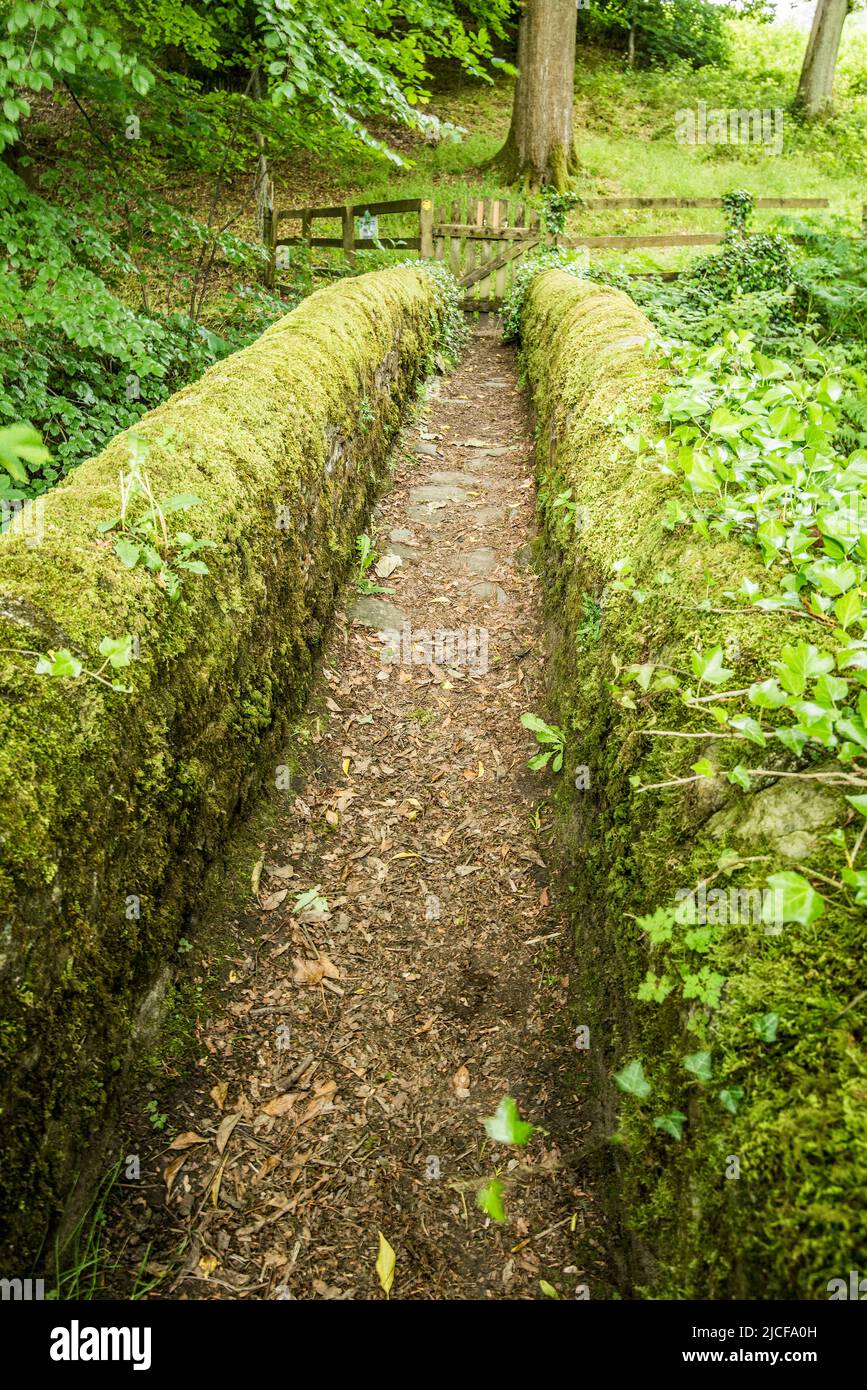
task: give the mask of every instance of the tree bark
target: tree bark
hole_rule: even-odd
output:
[[[827,113],[832,104],[833,82],[843,26],[849,7],[849,0],[818,0],[800,77],[795,106],[808,116],[820,116]]]
[[[573,112],[577,9],[575,0],[523,0],[518,42],[518,70],[511,125],[507,141],[494,161],[503,169],[508,182],[525,181],[533,191],[544,185],[552,185],[563,192],[575,163],[573,139]]]

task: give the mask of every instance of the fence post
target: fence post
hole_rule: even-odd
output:
[[[273,288],[276,274],[276,247],[278,218],[274,204],[274,186],[272,181],[268,179],[263,216],[263,243],[267,252],[267,260],[264,273],[264,284],[269,289]]]
[[[349,265],[355,267],[355,221],[352,205],[345,205],[342,214],[343,242],[343,249]]]
[[[434,253],[433,224],[433,205],[431,200],[421,200],[419,214],[420,236],[420,257],[433,259]]]

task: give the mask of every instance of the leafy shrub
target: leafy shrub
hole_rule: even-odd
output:
[[[579,32],[592,39],[620,49],[625,48],[628,31],[633,28],[636,61],[642,65],[665,67],[678,60],[686,60],[694,67],[725,62],[728,55],[724,19],[720,7],[705,0],[645,0],[639,5],[626,0],[591,0],[590,5],[578,11]]]
[[[135,310],[120,295],[143,276],[141,266],[124,248],[119,237],[97,227],[80,200],[63,209],[30,192],[5,164],[0,163],[0,320],[0,425],[23,419],[40,429],[51,458],[31,469],[27,486],[0,477],[5,496],[38,495],[175,391],[252,335],[282,306],[260,292],[250,292],[250,313],[244,323],[230,316],[220,336],[184,313]],[[191,220],[164,205],[152,205],[162,258],[186,254],[188,276],[193,275],[192,249],[206,234],[200,226],[189,247]],[[233,238],[221,244],[222,254],[241,260],[240,242]],[[146,219],[140,207],[134,216]],[[136,233],[127,226],[127,240]]]

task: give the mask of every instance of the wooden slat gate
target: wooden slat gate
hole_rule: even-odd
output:
[[[539,211],[520,201],[489,199],[470,199],[465,211],[460,202],[452,201],[450,208],[440,207],[434,213],[433,238],[434,258],[447,263],[464,292],[462,303],[466,311],[489,312],[499,309],[511,285],[515,269],[522,257],[539,246],[546,237],[540,228]]]

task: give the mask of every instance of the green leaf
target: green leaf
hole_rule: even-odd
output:
[[[857,811],[863,816],[867,817],[867,795],[856,795],[854,796],[846,796],[846,801]]]
[[[104,637],[100,643],[99,648],[100,655],[107,658],[111,666],[115,669],[119,669],[129,665],[133,655],[133,639],[131,635],[126,634],[116,639]]]
[[[763,1042],[770,1043],[776,1040],[779,1021],[779,1015],[773,1011],[765,1014],[754,1016],[751,1020],[752,1028]]]
[[[768,877],[767,883],[774,891],[773,901],[765,904],[763,911],[763,920],[771,922],[778,920],[808,925],[819,918],[824,910],[824,899],[812,887],[807,879],[797,871],[782,871]]]
[[[141,558],[142,550],[140,546],[123,538],[118,538],[115,543],[114,549],[119,558],[124,566],[129,569],[133,569]]]
[[[698,1051],[683,1058],[683,1066],[702,1083],[709,1082],[712,1078],[712,1054],[707,1051]]]
[[[687,1118],[682,1112],[675,1111],[653,1118],[653,1127],[668,1134],[676,1140],[680,1141],[683,1136],[683,1127],[686,1122]]]
[[[671,908],[659,908],[652,914],[638,917],[636,923],[639,929],[647,933],[652,944],[660,944],[671,939],[675,920],[675,910]]]
[[[528,761],[527,766],[532,770],[539,770],[545,767],[550,759],[553,757],[553,749],[546,752],[541,752],[532,756]]]
[[[539,1284],[541,1290],[546,1297],[555,1300],[560,1300],[560,1296],[556,1289],[548,1282],[544,1279],[540,1279]]]
[[[800,696],[804,691],[809,680],[834,669],[834,658],[830,654],[821,652],[812,644],[801,641],[795,646],[787,645],[782,648],[780,662],[772,662],[774,668],[781,672],[780,681],[783,687],[789,694]]]
[[[691,655],[691,664],[693,672],[700,681],[716,686],[722,684],[732,676],[733,671],[724,667],[722,645],[717,645],[707,656],[695,650]]]
[[[767,740],[763,730],[756,720],[749,716],[744,715],[729,719],[728,725],[750,741],[762,747],[766,746]]]
[[[731,784],[739,786],[745,791],[749,791],[750,787],[750,779],[748,769],[744,768],[742,764],[738,764],[726,774],[728,780]]]
[[[499,1223],[504,1223],[506,1219],[505,1209],[503,1200],[504,1186],[498,1179],[493,1179],[478,1191],[476,1198],[476,1203],[478,1207],[494,1220]]]
[[[716,776],[717,770],[711,762],[706,758],[700,760],[691,766],[691,770],[701,777],[712,779]]]
[[[745,1093],[742,1087],[730,1087],[722,1089],[719,1093],[719,1099],[723,1106],[729,1113],[733,1114],[737,1113],[739,1106],[743,1099]]]
[[[644,980],[638,989],[636,998],[640,1001],[662,1003],[671,992],[674,986],[668,976],[657,977],[655,973],[649,970]]]
[[[748,695],[750,702],[761,708],[777,709],[786,704],[787,696],[775,679],[769,679],[759,683],[754,684],[749,688]]]
[[[167,515],[180,510],[185,510],[201,504],[201,499],[194,495],[190,494],[177,494],[160,503],[160,507],[164,515]]]
[[[844,630],[862,618],[864,606],[860,593],[856,590],[850,590],[837,600],[834,606],[834,613]]]
[[[651,1086],[644,1074],[643,1065],[640,1059],[629,1063],[619,1072],[615,1074],[614,1079],[619,1088],[626,1093],[635,1097],[640,1101],[644,1101],[651,1093]]]
[[[535,1130],[535,1126],[522,1120],[519,1115],[516,1101],[511,1097],[503,1097],[494,1116],[485,1118],[483,1122],[488,1136],[496,1142],[518,1146],[525,1146]]]
[[[48,657],[40,657],[35,673],[55,677],[76,679],[83,673],[83,665],[67,648],[63,648],[48,653]]]

